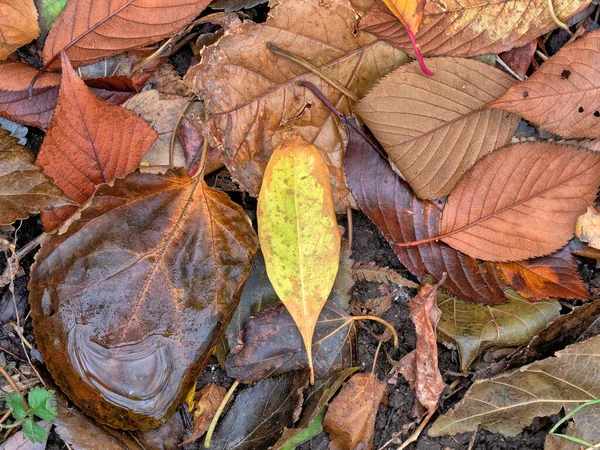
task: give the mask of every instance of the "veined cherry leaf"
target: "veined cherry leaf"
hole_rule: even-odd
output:
[[[223,161],[233,176],[245,190],[256,196],[259,192],[265,168],[271,154],[285,139],[290,130],[318,148],[329,168],[336,210],[341,213],[351,201],[344,177],[342,167],[347,137],[346,131],[333,114],[305,88],[299,85],[299,81],[310,81],[318,86],[339,109],[347,113],[351,110],[352,102],[336,89],[300,65],[269,51],[266,46],[271,44],[307,60],[360,98],[369,90],[378,79],[409,60],[404,53],[364,32],[355,33],[357,15],[347,0],[280,0],[273,2],[266,22],[259,24],[248,21],[242,23],[236,19],[219,42],[204,49],[201,62],[190,70],[185,79],[195,92],[204,99],[211,118],[209,123],[214,137],[223,147]]]
[[[0,225],[10,224],[19,219],[25,219],[31,214],[54,207],[73,204],[74,202],[65,194],[43,173],[41,168],[33,163],[33,156],[24,147],[17,144],[18,139],[11,137],[8,131],[0,129]]]
[[[491,348],[498,348],[515,347],[527,344],[535,335],[552,321],[560,315],[561,306],[559,302],[555,300],[532,303],[517,295],[510,297],[510,302],[499,305],[481,305],[464,302],[454,297],[448,296],[442,293],[438,293],[438,306],[442,312],[442,316],[438,325],[438,341],[456,345],[459,354],[461,370],[466,373],[474,361],[486,351]]]
[[[507,144],[514,134],[520,120],[518,116],[486,108],[486,104],[500,96],[515,83],[513,79],[499,70],[476,60],[453,58],[436,58],[427,61],[427,65],[436,73],[434,77],[424,76],[416,63],[403,66],[388,75],[357,104],[356,113],[363,119],[416,194],[422,198],[433,199],[447,196],[460,178],[481,158],[495,149]]]
[[[478,427],[509,436],[515,436],[535,418],[556,414],[563,408],[568,412],[587,401],[600,398],[600,335],[586,341],[572,345],[554,356],[524,367],[512,373],[474,383],[458,406],[438,419],[429,430],[429,436],[436,436],[475,431]]]
[[[563,47],[537,70],[533,75],[523,82],[510,88],[506,93],[489,105],[490,107],[499,108],[522,116],[529,121],[538,125],[543,129],[568,138],[596,138],[600,132],[600,51],[600,31],[590,31],[578,40]]]
[[[452,56],[465,57],[486,54],[495,54],[525,45],[557,27],[548,10],[548,0],[444,0],[444,1],[427,1],[417,39],[425,56]],[[401,24],[385,5],[382,0],[377,0],[360,22],[360,28],[392,43],[405,51],[411,51],[411,42]],[[552,0],[554,10],[559,19],[564,22],[589,5],[591,0]]]
[[[155,427],[166,420],[179,406],[203,369],[222,330],[226,327],[237,304],[241,289],[250,269],[257,245],[256,237],[248,218],[225,194],[207,187],[201,179],[190,179],[185,170],[179,169],[163,175],[135,173],[98,188],[90,204],[62,235],[50,235],[38,254],[29,285],[31,312],[38,344],[47,366],[57,383],[73,402],[100,422],[124,429]]]
[[[18,3],[11,0],[0,0],[0,60],[3,60],[23,45],[27,44],[38,37],[40,33],[40,29],[38,23],[38,14],[34,4],[33,0],[20,0]]]
[[[95,28],[79,40],[66,51],[73,66],[77,67],[95,62],[123,52],[157,42],[180,31],[205,9],[211,0],[70,0],[54,23],[45,42],[43,56],[45,64],[74,40],[95,26]],[[58,63],[52,66],[58,69]]]
[[[341,238],[336,219],[327,166],[315,146],[305,143],[300,137],[296,136],[273,152],[266,170],[258,202],[257,214],[259,236],[268,274],[276,292],[297,325],[303,338],[311,371],[311,381],[315,381],[312,358],[312,338],[319,315],[331,291],[339,266]]]
[[[574,234],[576,220],[595,199],[600,183],[600,154],[573,147],[544,143],[522,143],[503,148],[487,156],[462,178],[449,197],[444,209],[439,239],[474,258],[492,261],[516,261],[549,254],[565,246]]]

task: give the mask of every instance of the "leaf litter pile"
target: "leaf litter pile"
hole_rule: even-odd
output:
[[[583,449],[600,447],[600,211],[600,6],[590,0],[97,0],[0,0],[0,373],[0,447],[5,450],[72,449],[79,450],[228,449]]]

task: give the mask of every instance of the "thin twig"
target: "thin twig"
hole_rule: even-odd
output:
[[[543,53],[539,50],[536,50],[536,55],[541,58],[544,62],[548,60],[549,59],[548,56]]]
[[[210,144],[207,136],[204,136],[203,147],[202,153],[199,165],[196,174],[192,175],[190,178],[195,179],[203,176],[205,169],[209,151],[210,151]],[[205,104],[204,115],[205,123],[208,123],[209,115]]]
[[[192,102],[195,97],[195,95],[190,96],[190,97],[182,108],[179,114],[176,122],[174,127],[170,143],[169,154],[169,164],[172,168],[174,165],[174,151],[175,143],[177,136],[177,132],[185,114],[189,108]]]
[[[359,97],[358,97],[337,81],[326,74],[319,68],[306,60],[298,56],[279,48],[271,43],[267,43],[266,45],[269,50],[277,55],[288,59],[300,65],[321,78],[342,93],[355,102],[359,102]]]
[[[15,392],[16,393],[21,397],[23,404],[26,410],[29,411],[29,405],[28,405],[26,400],[22,394],[20,390],[12,378],[1,365],[0,368],[0,374],[4,377]]]
[[[206,448],[210,448],[212,436],[213,434],[219,419],[223,411],[229,400],[238,386],[240,382],[236,380],[232,385],[223,399],[213,418],[211,422],[205,438],[204,445]]]
[[[510,74],[519,81],[522,82],[523,80],[524,79],[517,74],[497,55],[496,57],[496,61]]]
[[[0,420],[0,424],[4,423],[8,418],[11,414],[11,411],[9,410],[7,410]]]
[[[547,0],[548,8],[550,14],[552,19],[555,23],[558,26],[568,32],[570,36],[573,36],[573,34],[570,30],[568,26],[565,24],[556,16],[553,5],[552,0]]]
[[[467,450],[472,450],[475,444],[477,435],[477,430],[475,430],[471,439]]]
[[[353,222],[352,209],[349,205],[347,208],[347,213],[348,235],[348,247],[350,252],[350,256],[352,254],[353,234]]]

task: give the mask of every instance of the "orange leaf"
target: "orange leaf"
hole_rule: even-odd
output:
[[[37,38],[40,34],[40,30],[37,19],[38,15],[33,0],[21,0],[17,1],[11,0],[0,0],[0,59],[4,59],[19,48]]]

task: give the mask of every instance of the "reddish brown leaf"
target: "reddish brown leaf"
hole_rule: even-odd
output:
[[[70,0],[53,26],[44,45],[44,62],[46,63],[74,40],[99,23],[104,21],[67,50],[69,58],[75,67],[91,63],[137,48],[159,41],[174,34],[185,27],[209,4],[211,0]],[[52,65],[57,68],[58,64]]]
[[[476,258],[491,261],[516,261],[549,254],[565,246],[574,234],[576,220],[596,198],[600,181],[600,154],[573,147],[544,143],[527,142],[506,147],[496,151],[479,161],[474,168],[463,177],[450,195],[444,209],[439,238],[456,249]]]
[[[202,128],[204,124],[200,124],[198,120],[194,120],[185,116],[180,125],[178,136],[180,142],[183,147],[183,152],[185,157],[186,165],[190,174],[196,173],[200,165],[205,137]],[[205,165],[204,173],[209,174],[223,167],[221,152],[217,147],[210,146]]]
[[[407,380],[415,391],[417,401],[431,412],[435,410],[441,393],[444,389],[445,385],[438,367],[438,360],[436,328],[442,314],[436,303],[438,287],[426,283],[417,294],[409,303],[410,317],[415,326],[417,338],[416,348],[400,361],[398,370]]]
[[[533,75],[523,82],[510,88],[504,95],[490,104],[490,106],[519,114],[531,122],[550,132],[571,138],[596,138],[600,133],[600,103],[598,94],[600,90],[600,30],[588,33],[578,40],[565,46],[540,67]]]
[[[213,383],[209,383],[196,393],[194,409],[194,430],[190,437],[181,443],[180,446],[188,444],[203,436],[209,428],[210,424],[227,392],[225,388]]]
[[[250,269],[257,245],[256,235],[242,209],[221,192],[211,189],[200,179],[192,180],[182,168],[163,175],[133,173],[111,185],[100,185],[90,204],[63,234],[51,234],[38,253],[29,284],[31,310],[38,346],[54,379],[75,404],[102,423],[124,429],[156,427],[167,419],[181,404],[210,357],[219,335],[227,325],[239,299],[239,294]]]
[[[136,169],[144,155],[157,137],[157,133],[138,116],[131,112],[118,106],[110,105],[98,99],[75,73],[65,55],[63,53],[63,76],[56,111],[42,145],[37,162],[62,190],[81,205],[94,192],[96,185],[110,181]]]
[[[386,384],[376,379],[372,373],[360,373],[353,376],[345,383],[336,397],[331,401],[323,422],[324,429],[329,433],[330,441],[329,450],[368,450],[373,448],[374,428],[378,408],[386,393]]]
[[[537,44],[538,40],[537,39],[521,47],[517,47],[502,53],[499,56],[509,68],[515,72],[519,77],[524,78],[526,77],[527,71],[533,60],[534,55],[537,48]]]
[[[459,56],[464,57],[485,54],[497,54],[526,44],[557,27],[548,11],[548,0],[445,0],[427,2],[417,38],[424,56]],[[387,40],[407,52],[411,51],[411,42],[401,24],[387,8],[381,0],[377,1],[360,22],[360,28],[375,34],[380,38]],[[590,4],[590,0],[552,0],[553,6],[557,15],[563,22],[585,8]]]

